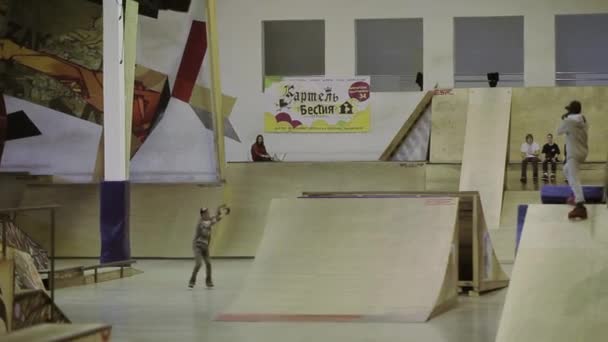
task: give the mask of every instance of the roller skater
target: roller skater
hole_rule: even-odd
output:
[[[225,205],[223,205],[217,208],[216,216],[211,216],[207,208],[201,208],[199,221],[196,228],[192,246],[195,260],[195,264],[188,286],[189,290],[193,288],[196,282],[197,275],[204,261],[206,269],[206,286],[211,289],[214,285],[212,279],[212,272],[209,254],[209,250],[212,228],[216,224],[226,215],[230,214],[230,208]]]
[[[586,160],[588,153],[588,122],[582,113],[582,107],[580,101],[573,101],[565,108],[569,111],[562,116],[562,121],[557,134],[566,136],[566,163],[564,167],[564,172],[568,182],[575,196],[568,199],[568,203],[576,207],[568,214],[568,219],[587,219],[587,210],[584,205],[585,201],[579,173],[580,165]]]

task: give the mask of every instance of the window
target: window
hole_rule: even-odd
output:
[[[372,91],[379,92],[392,92],[420,90],[416,82],[416,74],[423,71],[423,22],[421,18],[411,19],[361,19],[355,21],[356,47],[356,74],[370,76],[371,80]]]
[[[298,20],[294,21],[267,21],[263,22],[263,32],[264,76],[320,76],[325,74],[325,25],[323,20]]]
[[[466,17],[454,19],[454,39],[455,81],[456,87],[489,87],[487,74],[498,72],[500,80],[498,86],[512,87],[517,86],[523,86],[524,60],[524,19],[521,15],[511,17]]]
[[[608,14],[596,14],[592,15],[556,15],[556,75],[557,85],[567,86],[586,85],[608,85]]]

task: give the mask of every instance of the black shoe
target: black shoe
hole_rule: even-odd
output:
[[[527,178],[523,177],[521,179],[520,177],[520,182],[524,184],[528,183],[527,182]]]
[[[535,184],[538,183],[538,177],[534,177],[533,180],[533,181]]]
[[[195,283],[190,282],[188,285],[188,289],[190,289],[190,290],[194,288],[195,284]]]
[[[206,286],[209,288],[213,288],[214,286],[214,285],[211,279],[207,279],[206,282]]]
[[[582,220],[586,220],[588,217],[587,211],[583,204],[577,205],[573,210],[569,212],[568,217],[570,220],[574,220],[578,219]]]

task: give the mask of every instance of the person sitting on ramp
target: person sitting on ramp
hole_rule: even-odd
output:
[[[273,159],[268,153],[265,146],[264,142],[264,138],[261,134],[256,137],[256,142],[252,145],[251,150],[251,156],[253,161],[256,162],[269,162],[273,161]]]
[[[200,218],[196,228],[192,246],[195,260],[195,264],[188,286],[189,290],[195,286],[197,275],[204,261],[206,268],[206,286],[211,289],[214,285],[212,279],[212,272],[209,254],[209,249],[211,237],[212,227],[220,221],[225,216],[230,214],[230,209],[227,205],[222,205],[216,209],[218,210],[216,216],[211,216],[207,208],[200,208]]]
[[[581,164],[585,162],[588,154],[588,122],[582,113],[582,104],[578,101],[572,101],[566,108],[568,112],[562,116],[562,121],[557,134],[566,136],[566,163],[564,167],[564,172],[569,184],[575,196],[568,199],[568,203],[576,206],[568,215],[569,219],[587,219],[587,211],[584,205],[585,200],[579,173]]]
[[[528,163],[532,163],[533,169],[533,180],[536,184],[538,180],[538,167],[540,151],[540,146],[535,142],[532,134],[527,134],[525,138],[525,142],[521,146],[520,150],[522,155],[521,174],[520,181],[525,184],[527,181],[527,167]]]
[[[545,158],[542,164],[543,168],[543,181],[549,181],[549,177],[553,183],[556,178],[556,174],[557,162],[559,162],[559,156],[561,152],[559,146],[553,142],[553,135],[549,133],[547,136],[547,143],[543,146],[542,153],[544,154]],[[551,173],[549,173],[548,169],[549,163],[551,166]]]

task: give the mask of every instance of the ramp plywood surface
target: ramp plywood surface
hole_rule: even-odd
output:
[[[499,229],[504,183],[512,90],[508,88],[489,88],[487,89],[470,89],[464,149],[459,190],[464,191],[479,191],[483,205],[486,222],[489,229]]]
[[[425,189],[425,167],[386,162],[326,163],[230,163],[227,167],[226,197],[223,197],[224,187],[202,187],[195,184],[131,184],[131,203],[130,229],[132,257],[192,257],[191,241],[197,220],[199,208],[207,207],[213,210],[224,201],[233,208],[231,214],[218,225],[212,241],[213,256],[226,257],[254,256],[262,236],[270,201],[274,198],[296,198],[304,191],[402,190],[421,191]],[[99,194],[97,185],[32,185],[27,187],[21,205],[28,206],[56,203],[62,206],[57,210],[56,255],[62,257],[99,257]],[[18,216],[16,224],[44,247],[49,248],[48,213],[33,213]]]
[[[517,226],[518,206],[522,204],[541,204],[541,197],[539,191],[505,191],[504,194],[501,214],[500,229],[507,229],[516,230]]]
[[[12,331],[12,322],[15,285],[14,284],[14,261],[11,259],[0,260],[0,335]]]
[[[363,320],[423,322],[439,310],[443,310],[456,300],[457,288],[455,234],[458,200],[446,198],[426,199],[277,199],[272,201],[264,234],[258,253],[241,293],[220,320],[246,321],[267,320],[304,320],[318,318],[334,321]]]
[[[561,121],[560,117],[567,111],[563,108],[572,100],[579,100],[582,104],[582,109],[590,124],[589,133],[589,153],[587,161],[604,161],[608,152],[608,146],[605,142],[608,135],[608,100],[608,87],[595,86],[593,87],[561,87],[517,88],[513,89],[513,100],[509,155],[510,161],[516,162],[521,160],[519,149],[524,140],[526,134],[530,133],[534,135],[536,141],[542,147],[545,142],[545,135],[552,132],[562,150],[565,143],[563,137],[556,136],[556,131]]]
[[[40,324],[33,327],[21,330],[5,337],[5,342],[27,342],[58,341],[66,341],[97,342],[110,341],[111,327],[103,324]]]
[[[465,135],[465,129],[469,96],[467,89],[453,89],[448,94],[442,95],[434,95],[432,105],[431,130],[430,155],[430,163],[460,163],[462,160]]]
[[[569,221],[566,216],[571,207],[564,205],[529,205],[522,239],[520,243],[504,308],[497,336],[496,342],[580,342],[605,341],[608,334],[608,303],[605,299],[608,280],[608,231],[605,226],[608,219],[608,209],[602,205],[588,206],[589,219],[585,221]]]
[[[302,195],[308,198],[358,198],[363,199],[392,198],[426,198],[447,197],[459,199],[458,220],[458,257],[459,269],[458,273],[459,285],[463,291],[469,290],[476,294],[507,287],[509,278],[503,270],[496,256],[495,250],[485,220],[482,205],[480,201],[478,192],[441,192],[437,191],[415,192],[396,192],[307,192]],[[514,242],[514,236],[510,240]]]
[[[366,190],[425,190],[425,166],[406,167],[397,163],[375,162],[351,163],[232,163],[227,166],[227,187],[228,201],[233,211],[219,226],[212,245],[212,255],[219,257],[244,256],[256,256],[256,251],[261,240],[266,222],[266,217],[271,200],[275,198],[296,198],[304,191],[329,190],[333,191]],[[187,253],[192,253],[188,248]]]

